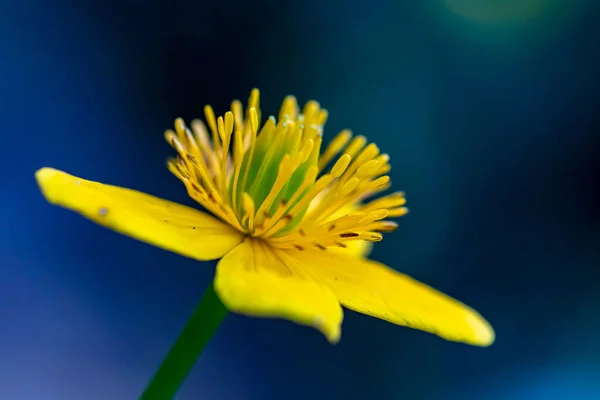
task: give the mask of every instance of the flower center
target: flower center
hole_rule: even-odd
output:
[[[390,187],[388,155],[382,154],[374,143],[368,144],[363,136],[354,136],[346,130],[339,133],[321,153],[323,127],[328,113],[314,101],[308,101],[301,112],[294,97],[289,96],[283,101],[278,120],[271,116],[260,128],[259,91],[253,89],[245,113],[239,100],[232,102],[231,110],[217,119],[210,105],[204,108],[208,129],[201,120],[193,120],[189,130],[181,119],[175,120],[175,131],[166,130],[165,137],[179,155],[169,160],[168,167],[185,185],[190,196],[213,214],[245,234],[264,239],[275,247],[303,249],[316,247],[324,249],[330,246],[345,247],[349,240],[381,241],[381,233],[395,229],[398,224],[384,219],[405,215],[408,210],[404,205],[406,201],[403,192],[394,193],[366,202],[374,195]]]

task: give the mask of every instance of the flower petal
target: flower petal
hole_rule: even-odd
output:
[[[282,258],[263,241],[248,238],[224,257],[218,264],[215,279],[215,290],[227,308],[234,312],[257,317],[275,317],[284,318],[300,324],[314,327],[321,331],[331,343],[335,343],[340,339],[343,314],[341,306],[332,292],[323,286],[302,275],[302,271],[294,270],[288,264],[290,260]]]
[[[129,236],[156,246],[198,260],[209,260],[221,257],[242,241],[242,235],[224,223],[209,215],[194,209],[132,190],[85,180],[51,168],[42,168],[36,172],[36,178],[43,194],[49,202],[77,212],[99,224]]]
[[[388,321],[395,324],[402,325],[436,334],[444,339],[482,346],[490,346],[496,337],[491,326],[480,314],[462,303],[428,286],[377,262],[332,253],[328,251],[300,251],[294,253],[294,257],[305,270],[311,273],[314,279],[328,285],[335,294],[342,305],[355,311]]]

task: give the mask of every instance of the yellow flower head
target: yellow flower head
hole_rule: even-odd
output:
[[[199,211],[131,190],[84,180],[50,168],[42,168],[36,175],[43,193],[50,202],[72,209],[105,226],[144,241],[198,260],[223,259],[218,263],[214,285],[217,294],[230,311],[255,316],[284,318],[320,329],[331,343],[340,340],[343,313],[341,306],[395,323],[434,333],[446,339],[484,346],[490,345],[495,340],[492,328],[478,313],[461,303],[384,265],[365,259],[370,243],[382,240],[382,233],[394,230],[398,225],[386,219],[406,215],[404,194],[400,191],[377,198],[373,196],[390,187],[388,156],[362,136],[353,137],[349,131],[342,131],[322,151],[322,132],[328,113],[312,100],[300,110],[293,96],[284,99],[278,118],[270,117],[261,125],[259,91],[254,89],[245,112],[239,101],[234,101],[225,116],[216,118],[211,106],[205,107],[206,125],[200,120],[193,121],[189,130],[181,119],[175,121],[175,130],[165,131],[165,137],[177,152],[177,157],[169,160],[168,167],[185,185],[190,196],[219,219]]]

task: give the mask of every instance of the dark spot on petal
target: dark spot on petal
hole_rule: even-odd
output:
[[[281,206],[284,207],[287,205],[287,200],[283,198],[280,201]]]
[[[328,229],[330,232],[334,230],[336,227],[336,225],[335,224],[331,224]]]
[[[334,244],[339,247],[343,248],[347,248],[347,245],[343,243],[338,241],[334,241]]]
[[[282,218],[285,220],[289,222],[290,221],[294,218],[293,217],[291,214],[287,214]]]
[[[306,234],[304,230],[303,229],[299,229],[299,234],[304,237],[306,236]]]
[[[263,210],[263,216],[268,219],[269,218],[271,217],[269,213],[265,210],[264,212]]]
[[[316,242],[315,241],[314,245],[322,250],[326,250],[327,248],[321,244]]]
[[[298,250],[303,251],[304,249],[305,248],[299,245],[295,244],[294,243],[294,247]]]
[[[193,230],[197,229],[195,228],[197,227],[192,227]]]

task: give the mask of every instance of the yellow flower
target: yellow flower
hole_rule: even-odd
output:
[[[85,180],[51,168],[42,168],[35,174],[41,190],[49,202],[71,209],[104,226],[151,244],[197,260],[221,259],[217,266],[214,287],[223,304],[231,311],[256,317],[279,317],[317,328],[334,344],[340,339],[344,307],[394,323],[434,333],[445,339],[483,346],[491,345],[495,336],[489,323],[469,307],[380,263],[365,259],[371,243],[382,240],[382,233],[394,230],[398,224],[386,219],[406,215],[404,194],[399,192],[372,199],[377,194],[390,188],[388,156],[362,136],[353,137],[349,131],[342,131],[322,150],[322,129],[328,113],[312,100],[300,111],[294,96],[284,99],[278,118],[270,117],[260,125],[259,92],[254,89],[245,112],[239,100],[232,102],[230,112],[216,119],[211,106],[204,107],[208,128],[199,120],[193,121],[189,130],[181,119],[175,121],[175,131],[167,130],[164,136],[177,152],[177,157],[169,160],[168,167],[184,184],[190,196],[216,217],[194,209],[131,190]]]

